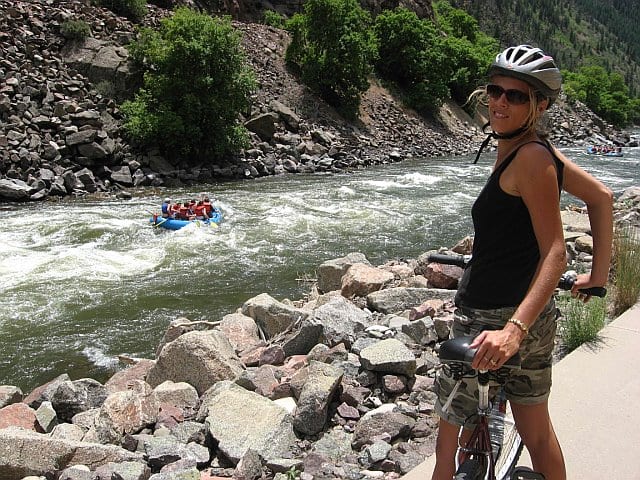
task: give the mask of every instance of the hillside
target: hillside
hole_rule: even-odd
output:
[[[235,22],[234,26],[243,32],[243,46],[260,85],[252,100],[251,110],[243,119],[252,134],[250,148],[218,164],[191,165],[177,159],[164,158],[153,148],[142,149],[128,143],[123,135],[119,101],[134,92],[126,45],[135,37],[137,26],[105,9],[70,0],[62,0],[53,4],[48,0],[0,0],[0,199],[22,201],[39,200],[54,196],[84,195],[103,192],[124,193],[131,188],[150,186],[178,186],[187,183],[204,183],[232,178],[250,178],[283,173],[342,172],[414,157],[425,158],[470,154],[475,151],[483,138],[479,126],[455,104],[446,104],[435,118],[425,118],[406,108],[373,77],[369,90],[363,95],[358,121],[348,122],[306,88],[285,66],[284,53],[289,40],[287,32],[260,24]],[[570,107],[561,100],[550,110],[553,140],[560,146],[611,141],[623,145],[628,141],[583,107]],[[81,41],[68,40],[60,35],[61,24],[68,19],[80,20],[90,25],[91,35]],[[155,27],[170,11],[149,5],[150,10],[142,23]]]
[[[640,95],[640,31],[637,27],[640,22],[640,11],[637,0],[539,0],[535,2],[520,0],[505,2],[498,0],[450,0],[451,4],[466,11],[477,19],[482,30],[499,40],[503,45],[529,43],[539,46],[556,58],[563,69],[576,70],[587,63],[603,66],[606,70],[621,72],[634,97]]]

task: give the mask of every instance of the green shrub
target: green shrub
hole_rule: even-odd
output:
[[[265,10],[263,18],[263,24],[278,28],[285,28],[285,17],[277,12],[270,10]]]
[[[469,95],[481,84],[486,83],[486,73],[496,54],[500,49],[499,42],[494,38],[487,35],[480,30],[477,20],[461,9],[453,8],[447,1],[441,0],[434,3],[434,9],[438,24],[445,34],[443,42],[446,61],[450,63],[451,75],[448,84],[451,95],[455,100],[461,103],[465,102]]]
[[[162,20],[160,30],[143,29],[138,41],[131,46],[132,57],[144,66],[144,84],[133,100],[124,103],[121,108],[125,117],[124,130],[131,139],[140,143],[158,145],[167,156],[180,158],[192,163],[215,162],[247,145],[248,135],[243,126],[238,124],[239,113],[248,110],[250,97],[256,86],[254,74],[247,65],[245,56],[241,49],[239,32],[234,29],[229,18],[216,18],[185,8],[178,8],[172,17]]]
[[[579,100],[604,119],[618,127],[625,127],[637,119],[639,112],[640,99],[629,97],[629,89],[621,75],[616,72],[609,73],[604,67],[597,65],[587,65],[580,68],[577,72],[563,71],[563,87],[569,100]]]
[[[624,227],[617,229],[614,241],[614,291],[615,289],[613,304],[615,315],[619,315],[636,303],[640,297],[640,239],[637,232],[633,227]]]
[[[379,47],[379,55],[376,68],[381,77],[392,82],[405,92],[404,99],[411,107],[426,113],[434,111],[447,99],[451,97],[462,103],[484,78],[492,57],[498,49],[498,41],[480,32],[476,20],[461,10],[452,8],[447,2],[435,2],[434,7],[436,12],[437,24],[428,19],[420,19],[414,12],[402,7],[384,11],[376,17],[374,28]]]
[[[108,80],[102,80],[95,84],[95,88],[96,92],[104,97],[110,98],[114,98],[116,95],[116,89],[114,83]]]
[[[449,97],[447,84],[451,76],[450,62],[445,58],[443,41],[435,27],[430,21],[418,18],[415,13],[401,7],[392,11],[386,10],[376,17],[374,29],[379,47],[376,68],[381,77],[393,82],[406,92],[405,101],[412,107],[420,111],[433,111],[441,104],[443,99]]]
[[[89,25],[85,21],[81,20],[66,20],[61,24],[60,31],[61,35],[66,39],[75,40],[83,40],[91,35],[91,30]]]
[[[302,81],[347,118],[356,118],[358,111],[361,94],[369,88],[368,77],[372,70],[377,50],[374,35],[370,28],[370,14],[361,8],[357,0],[308,0],[304,6],[304,13],[296,15],[285,25],[291,33],[292,39],[287,51],[286,58],[289,64],[301,74]]]
[[[560,299],[559,303],[559,307],[563,315],[559,324],[559,329],[563,347],[567,353],[574,350],[583,344],[594,344],[598,339],[598,334],[605,324],[606,318],[607,303],[605,298],[600,298],[592,297],[589,302],[584,303],[567,295],[563,295]]]
[[[99,0],[100,5],[119,15],[123,16],[134,22],[139,22],[146,15],[147,11],[146,0]]]

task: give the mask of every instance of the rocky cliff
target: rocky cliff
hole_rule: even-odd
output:
[[[427,157],[468,154],[476,149],[482,137],[478,125],[454,104],[444,105],[437,119],[426,119],[409,110],[374,80],[362,100],[359,120],[354,123],[345,121],[301,84],[285,67],[284,54],[288,40],[287,32],[260,24],[235,22],[235,26],[244,33],[243,44],[261,86],[254,96],[251,114],[244,121],[252,136],[250,148],[223,164],[190,166],[161,156],[157,151],[136,151],[122,136],[118,102],[131,94],[139,78],[131,69],[126,46],[135,36],[135,25],[111,12],[80,1],[23,0],[0,0],[0,199],[11,201],[41,200],[50,196],[84,195],[98,192],[127,193],[128,188],[142,186],[173,186],[191,182],[206,182],[228,178],[247,178],[284,173],[339,171],[399,160],[412,156]],[[611,139],[622,145],[628,140],[612,131],[585,108],[570,108],[560,100],[550,113],[553,125],[552,138],[560,145]],[[91,35],[82,41],[67,39],[61,34],[61,25],[68,20],[82,20],[91,27]],[[170,12],[149,4],[149,12],[143,22],[146,26],[155,26]]]

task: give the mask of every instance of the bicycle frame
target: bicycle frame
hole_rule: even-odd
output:
[[[477,378],[478,387],[477,416],[479,421],[466,441],[467,435],[462,433],[463,428],[458,435],[458,446],[455,458],[456,466],[456,479],[492,480],[508,478],[522,480],[543,480],[544,476],[526,467],[514,467],[523,444],[515,431],[511,429],[508,434],[505,427],[509,422],[506,417],[506,399],[501,391],[494,397],[493,404],[489,401],[490,389],[494,382],[501,386],[505,384],[511,368],[519,368],[521,360],[518,353],[506,361],[502,367],[494,371],[476,370],[470,367],[476,350],[469,347],[473,340],[472,336],[462,336],[442,342],[439,354],[441,362],[448,366],[445,374],[452,376],[457,383],[450,394],[447,402],[443,407],[444,412],[448,409],[459,385],[463,378]]]
[[[489,416],[491,409],[489,401],[489,377],[487,371],[482,370],[477,372],[478,382],[478,423],[475,427],[469,439],[462,446],[461,441],[463,430],[461,428],[458,439],[458,454],[456,457],[456,470],[458,470],[461,464],[466,460],[474,456],[479,459],[484,471],[486,472],[485,478],[491,480],[495,480],[495,460],[493,454],[493,448],[491,442],[489,427]]]

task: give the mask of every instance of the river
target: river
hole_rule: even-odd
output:
[[[354,252],[363,252],[374,265],[396,258],[414,258],[428,249],[451,245],[471,232],[470,207],[490,171],[493,154],[485,154],[478,165],[471,165],[472,157],[415,159],[344,174],[290,175],[172,190],[138,190],[131,201],[83,199],[24,204],[0,204],[4,227],[0,233],[0,384],[17,385],[26,392],[66,371],[73,379],[91,377],[104,382],[120,365],[116,355],[151,358],[170,320],[183,316],[191,320],[216,321],[240,307],[248,299],[265,291],[278,300],[302,298],[309,288],[303,279],[313,277],[319,263]],[[173,233],[148,226],[149,211],[158,211],[163,196],[183,201],[204,192],[212,195],[225,214],[221,228],[187,228]],[[640,148],[627,148],[623,158],[588,156],[581,147],[562,151],[619,193],[626,187],[640,185]],[[563,194],[563,204],[579,202]]]

